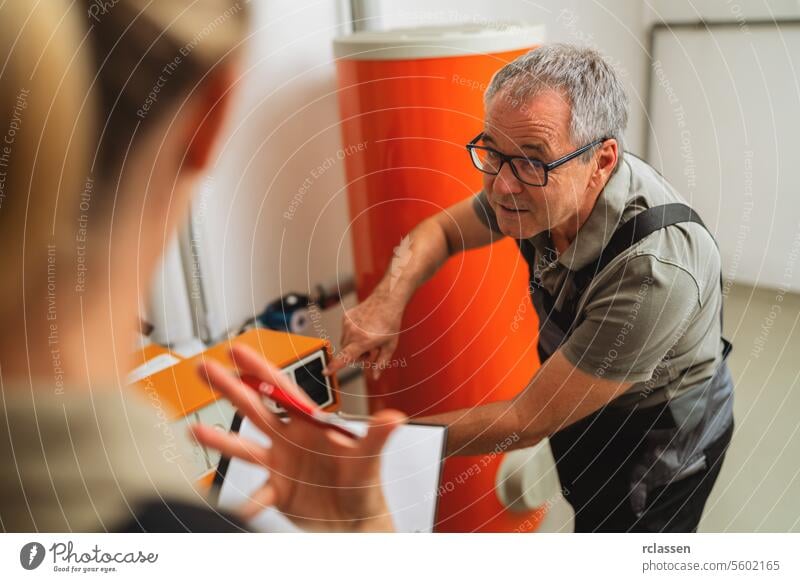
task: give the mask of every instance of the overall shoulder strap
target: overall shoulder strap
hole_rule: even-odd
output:
[[[681,223],[694,222],[708,230],[699,215],[690,207],[681,203],[671,203],[650,208],[631,218],[616,230],[598,258],[575,273],[574,280],[577,296],[584,292],[593,278],[623,252],[639,242],[649,235],[663,228]],[[570,334],[577,318],[576,304],[570,305],[568,309],[558,312],[552,309],[555,300],[541,287],[536,290],[544,293],[544,304],[549,307],[550,316],[566,334]],[[722,337],[724,359],[731,352],[732,344]],[[720,285],[722,289],[722,276],[720,272]],[[722,309],[719,316],[722,322]]]
[[[647,209],[631,218],[616,230],[598,258],[575,273],[574,280],[577,289],[582,292],[594,276],[600,272],[618,256],[623,252],[654,232],[671,225],[688,222],[694,222],[706,228],[702,220],[693,209],[683,203],[672,203],[658,206]]]
[[[691,222],[698,224],[711,234],[699,215],[690,207],[681,203],[671,203],[650,208],[634,216],[617,229],[597,260],[578,271],[575,276],[575,284],[579,294],[584,291],[593,277],[602,270],[624,251],[654,232],[661,229],[675,224]],[[732,344],[722,336],[723,350],[723,359],[727,358],[732,349]],[[720,308],[720,324],[722,329],[723,312]],[[723,280],[720,272],[720,288],[723,289]]]

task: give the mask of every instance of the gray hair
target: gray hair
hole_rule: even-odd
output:
[[[623,148],[623,135],[628,119],[628,102],[622,81],[612,65],[597,51],[591,48],[565,44],[550,44],[531,50],[500,69],[493,77],[484,95],[484,101],[486,105],[500,92],[513,104],[524,109],[532,98],[546,90],[558,90],[568,98],[571,107],[570,138],[578,148],[599,138],[614,138],[619,145],[619,157],[621,161]],[[584,161],[591,159],[592,150],[581,156]]]

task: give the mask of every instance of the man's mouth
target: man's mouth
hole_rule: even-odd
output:
[[[524,212],[528,212],[530,209],[514,206],[509,206],[505,204],[498,203],[498,207],[503,210],[507,212],[519,214]]]

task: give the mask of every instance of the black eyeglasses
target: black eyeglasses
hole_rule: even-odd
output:
[[[522,183],[532,186],[547,186],[549,172],[573,159],[610,138],[600,138],[550,163],[546,163],[534,158],[523,156],[509,156],[489,147],[476,144],[485,136],[480,132],[466,147],[476,168],[482,172],[493,175],[499,174],[504,163],[508,162],[515,177]]]

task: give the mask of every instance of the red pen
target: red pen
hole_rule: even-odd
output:
[[[353,439],[359,439],[360,435],[356,434],[346,425],[345,421],[334,414],[325,412],[315,405],[308,404],[277,386],[267,383],[252,375],[242,375],[241,379],[245,384],[286,410],[294,413],[299,417],[322,428],[329,428]]]

